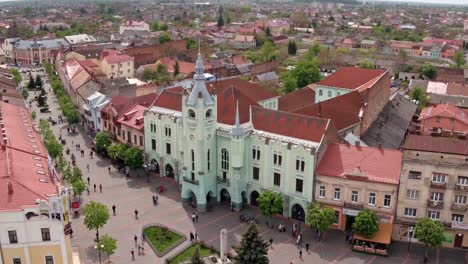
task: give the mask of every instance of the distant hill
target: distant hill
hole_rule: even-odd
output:
[[[355,0],[295,0],[295,2],[299,2],[310,3],[314,2],[329,3],[334,3],[351,4],[362,4],[359,1]]]

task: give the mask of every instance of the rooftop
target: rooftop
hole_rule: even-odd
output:
[[[354,90],[362,87],[369,83],[373,83],[387,73],[387,70],[381,69],[367,69],[355,67],[343,67],[331,75],[317,83],[318,85],[348,89]]]
[[[465,111],[461,109],[456,106],[449,104],[437,104],[439,105],[435,105],[424,108],[421,112],[419,119],[420,121],[423,120],[434,117],[446,117],[453,118],[457,120],[466,124],[468,124],[468,113]]]
[[[408,137],[402,149],[413,150],[431,152],[451,154],[468,155],[468,140],[464,140],[456,138],[444,137],[437,137],[421,135],[416,135],[412,134],[408,136]]]

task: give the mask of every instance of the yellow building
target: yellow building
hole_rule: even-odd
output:
[[[55,171],[48,158],[48,154],[32,121],[30,112],[25,108],[0,102],[0,124],[3,139],[0,143],[0,189],[0,245],[0,264],[72,264],[70,235],[65,234],[70,231],[69,224],[69,205],[68,190],[63,187]]]

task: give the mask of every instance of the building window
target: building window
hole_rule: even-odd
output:
[[[319,92],[319,96],[323,96],[323,92],[320,88]]]
[[[443,193],[437,192],[432,192],[430,196],[430,200],[433,201],[443,201]]]
[[[211,117],[212,115],[212,110],[210,109],[206,111],[205,116],[207,118]]]
[[[150,123],[150,131],[153,133],[157,132],[156,131],[156,124],[152,123]]]
[[[18,243],[18,241],[17,234],[15,230],[11,230],[9,231],[8,232],[8,233],[10,244],[14,244]]]
[[[305,168],[305,162],[304,160],[296,159],[296,171],[300,172],[304,172]]]
[[[369,200],[368,204],[372,206],[375,206],[376,197],[376,193],[369,193]]]
[[[45,241],[49,241],[51,240],[50,236],[50,232],[49,228],[41,228],[42,240]]]
[[[166,143],[166,154],[171,155],[171,144],[170,143]]]
[[[195,171],[195,157],[194,150],[191,150],[191,157],[192,171]],[[192,177],[192,180],[194,180],[193,178],[195,177]]]
[[[342,94],[339,92],[337,92],[337,96],[340,96]]]
[[[46,256],[45,259],[45,264],[54,264],[53,256]]]
[[[464,176],[459,176],[457,180],[457,184],[462,185],[468,185],[468,177]]]
[[[412,190],[408,189],[407,192],[406,196],[408,200],[409,199],[415,200],[418,199],[419,193],[419,191],[417,190]]]
[[[165,136],[167,137],[171,137],[171,128],[169,127],[165,127]]]
[[[466,204],[467,200],[467,196],[461,195],[455,195],[454,203],[455,202],[457,204]]]
[[[194,119],[196,115],[195,116],[195,111],[191,109],[190,110],[189,108],[188,113],[189,118],[190,118]]]
[[[155,139],[151,139],[151,144],[153,152],[154,151],[156,151],[156,140]]]
[[[335,213],[335,218],[333,224],[338,225],[339,223],[339,218],[340,214],[339,211],[334,211]]]
[[[209,159],[211,159],[210,154],[210,150],[208,150],[207,153],[207,170],[210,171],[211,163],[210,165],[211,160]]]
[[[228,149],[223,148],[221,151],[221,169],[225,171],[228,171],[229,169],[229,154],[227,150]]]
[[[422,179],[421,178],[422,173],[418,171],[409,171],[408,179],[418,180]]]
[[[447,174],[439,173],[433,173],[432,176],[432,182],[437,183],[444,183],[446,182],[446,178]]]
[[[128,142],[132,143],[131,142],[131,132],[129,131],[127,131],[127,138]]]
[[[340,200],[341,198],[341,189],[337,187],[334,189],[334,200]]]
[[[137,145],[138,144],[137,139],[137,135],[134,135],[134,144]]]
[[[273,156],[273,161],[274,165],[279,166],[281,166],[282,162],[282,158],[281,154],[279,154],[275,153]]]
[[[13,264],[21,264],[21,258],[13,258]]]
[[[440,212],[438,211],[428,211],[427,216],[427,217],[432,219],[435,220],[439,220],[440,216]]]
[[[279,186],[280,186],[281,178],[281,177],[280,173],[275,172],[274,175],[274,185]]]
[[[296,192],[298,192],[302,193],[303,191],[303,180],[301,179],[296,179]]]
[[[359,196],[358,191],[352,191],[351,197],[351,201],[354,202],[358,202],[359,198]]]
[[[253,167],[253,179],[258,181],[259,179],[259,167]]]
[[[332,97],[332,92],[330,91],[328,91],[328,97]]]
[[[463,223],[464,215],[458,214],[452,214],[452,222]]]
[[[325,198],[326,192],[326,187],[322,185],[320,186],[319,187],[319,198]]]
[[[391,205],[391,195],[388,195],[388,194],[384,196],[384,201],[383,205],[384,207],[388,207],[388,209]]]
[[[260,160],[260,151],[259,147],[253,147],[252,152],[252,158],[255,160]]]
[[[141,146],[143,146],[143,136],[139,136],[140,147]]]
[[[414,208],[405,208],[404,212],[404,216],[409,217],[416,217],[416,209]]]

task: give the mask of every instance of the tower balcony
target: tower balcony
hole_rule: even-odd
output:
[[[230,180],[228,178],[224,178],[220,176],[217,176],[217,183],[220,184],[225,184],[228,188],[230,185]]]
[[[183,179],[183,181],[193,185],[197,185],[197,186],[199,185],[199,181],[197,180],[193,180],[189,178],[184,176]]]

